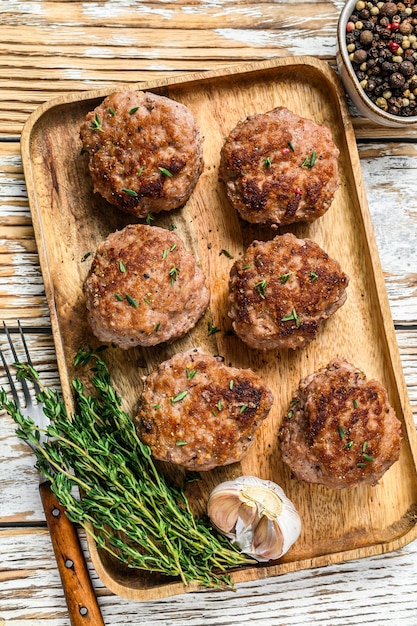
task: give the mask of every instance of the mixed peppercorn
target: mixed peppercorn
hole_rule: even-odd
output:
[[[382,110],[392,114],[406,117],[417,115],[417,5],[414,0],[404,0],[400,2],[382,2],[375,0],[358,0],[346,26],[346,39],[347,49],[353,68],[361,86],[369,98]]]

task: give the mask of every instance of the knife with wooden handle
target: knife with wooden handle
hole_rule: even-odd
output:
[[[51,489],[49,480],[40,483],[39,490],[54,551],[67,604],[68,608],[71,626],[105,626],[102,617],[88,571],[86,563],[75,525],[69,520],[65,513],[65,507],[59,504]]]

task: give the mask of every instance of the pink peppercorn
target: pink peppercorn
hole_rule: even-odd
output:
[[[302,192],[300,188],[298,187],[297,186],[294,190],[294,193],[297,195],[302,195]]]
[[[395,22],[392,22],[394,23],[388,25],[387,28],[393,32],[397,31],[399,28],[399,24]]]
[[[346,28],[347,32],[351,32],[355,30],[355,24],[352,22],[348,22],[346,26]]]
[[[290,152],[290,148],[286,147],[287,148],[283,148],[281,152],[282,152],[283,155],[285,155],[289,153]]]
[[[392,52],[396,52],[399,48],[400,47],[399,44],[393,41],[390,41],[388,45]]]

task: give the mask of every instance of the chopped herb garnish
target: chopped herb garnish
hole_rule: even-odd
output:
[[[99,117],[97,113],[96,112],[94,120],[92,121],[90,125],[90,129],[95,130],[102,130],[101,122]]]
[[[197,371],[198,370],[186,368],[186,375],[188,380],[190,380],[196,375]]]
[[[232,259],[233,257],[233,256],[228,250],[224,249],[223,248],[220,252],[220,255],[224,255],[228,258]]]
[[[130,305],[136,308],[138,307],[138,303],[137,302],[133,297],[128,294],[126,294],[126,299]]]
[[[246,270],[251,268],[251,266],[252,265],[248,264],[244,266],[242,266],[242,270]]]
[[[294,152],[294,148],[291,142],[289,142],[291,141],[287,142],[288,147]]]
[[[139,178],[142,174],[145,168],[144,166],[141,166],[137,173],[137,175]]]
[[[240,413],[243,413],[248,407],[248,405],[247,404],[243,404],[240,409]]]
[[[108,110],[111,116],[115,116],[115,110],[112,108],[110,106]]]
[[[220,329],[216,326],[212,324],[210,323],[212,322],[208,322],[208,336],[215,334],[218,332],[220,332]]]
[[[353,399],[353,407],[356,408],[357,408],[358,405],[356,399]]]
[[[232,378],[229,382],[229,389],[232,390],[234,386],[234,381]]]
[[[255,286],[255,289],[259,294],[262,299],[265,299],[266,287],[266,280],[261,280],[263,281],[259,281]]]
[[[132,108],[129,112],[130,115],[134,114],[139,108],[139,106]]]
[[[136,191],[129,189],[125,188],[122,188],[122,192],[123,192],[132,197],[137,197],[138,195]]]
[[[123,301],[123,297],[118,293],[115,293],[114,295],[116,299],[116,300],[121,301]]]
[[[145,297],[143,299],[146,304],[150,304],[150,302],[147,296],[143,296]]]
[[[308,167],[311,169],[314,165],[317,159],[317,156],[315,151],[313,151],[311,157],[306,156],[301,164],[301,167]]]
[[[220,412],[222,409],[222,403],[220,399],[217,404],[217,407]]]
[[[350,450],[353,446],[353,441],[350,441],[346,443],[345,448]]]
[[[167,249],[164,249],[162,255],[162,259],[166,259],[167,255]]]
[[[153,404],[152,408],[157,409],[161,408],[161,404],[159,403],[154,405]]]
[[[173,175],[170,171],[163,167],[158,167],[161,173],[168,177],[172,177]]]
[[[170,250],[171,252],[175,250],[177,246],[177,245],[175,242],[170,248]]]
[[[120,259],[119,266],[120,272],[125,273],[126,273],[126,267],[123,261],[121,260]]]
[[[171,223],[168,227],[168,230],[171,231],[175,230],[177,228],[176,225],[172,224]]]
[[[178,268],[174,266],[169,271],[169,275],[171,279],[171,283],[173,286],[178,277],[179,271],[180,271],[179,268]]]
[[[215,410],[213,409],[211,412],[211,413],[213,416],[217,416],[217,414]]]
[[[146,224],[150,225],[155,218],[154,218],[153,214],[149,213],[148,215],[147,213],[146,220],[145,219],[146,223]]]
[[[316,272],[314,270],[310,270],[310,276],[311,282],[315,282],[313,281],[317,280],[318,276]]]
[[[290,276],[291,276],[292,272],[288,272],[288,273],[283,274],[278,277],[278,278],[282,284],[284,284],[288,281]]]
[[[280,319],[283,322],[294,320],[296,324],[296,327],[299,328],[300,326],[300,321],[296,311],[294,307],[291,314]]]
[[[339,435],[342,440],[345,436],[345,432],[342,426],[340,425],[339,424],[338,429]]]
[[[268,169],[269,168],[271,167],[271,159],[272,158],[269,157],[265,158],[265,159],[263,163],[264,167]]]
[[[290,410],[288,410],[287,415],[286,414],[287,419],[291,419],[293,416],[293,412],[290,408]]]
[[[159,321],[155,326],[155,332],[158,332],[160,328],[161,324]]]
[[[176,444],[176,446],[183,446],[188,444],[188,442],[186,441],[177,441]]]
[[[185,398],[189,391],[185,390],[181,392],[176,396],[175,397],[171,397],[171,403],[173,404]]]
[[[370,462],[374,462],[374,458],[371,456],[365,453],[362,454],[364,455],[362,455],[365,460]]]
[[[87,258],[91,255],[91,252],[86,252],[88,253],[85,253],[81,259],[81,262],[85,262]]]

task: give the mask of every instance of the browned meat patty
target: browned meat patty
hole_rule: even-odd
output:
[[[101,341],[111,342],[125,349],[138,345],[149,346],[176,339],[192,328],[203,314],[208,304],[209,296],[203,273],[196,265],[196,260],[176,234],[163,228],[143,225],[130,225],[121,230],[111,234],[98,247],[84,285],[89,322],[94,333]]]
[[[364,374],[345,360],[334,360],[323,369],[303,380],[289,407],[280,432],[282,458],[298,480],[325,485],[330,488],[350,488],[366,482],[374,486],[392,464],[399,459],[401,440],[401,426],[389,402],[386,389],[376,380],[368,380]]]
[[[346,299],[346,289],[349,280],[337,261],[331,258],[314,241],[307,239],[297,239],[293,234],[283,234],[268,242],[254,241],[248,248],[242,258],[235,262],[230,271],[228,306],[228,314],[233,321],[232,326],[238,336],[251,347],[264,350],[289,348],[294,349],[302,347],[315,338],[323,321],[343,305]]]
[[[202,140],[198,126],[190,110],[182,104],[165,97],[148,92],[127,91],[110,94],[97,108],[87,114],[80,132],[83,146],[89,157],[89,168],[94,184],[94,189],[112,204],[125,211],[142,218],[151,212],[167,211],[184,205],[193,191],[203,167]]]
[[[152,455],[157,459],[181,465],[190,470],[203,471],[240,461],[247,453],[255,438],[255,434],[270,410],[273,400],[272,394],[259,377],[251,370],[225,366],[220,358],[203,354],[195,349],[178,355],[161,364],[146,380],[137,419],[138,432],[143,442],[150,446]]]
[[[283,107],[278,107],[266,113],[252,115],[237,124],[227,138],[222,149],[219,177],[225,184],[227,196],[242,218],[253,223],[274,223],[283,225],[301,221],[312,222],[326,212],[332,201],[338,185],[338,149],[333,142],[331,132],[327,127],[318,125],[310,120],[302,118]]]

